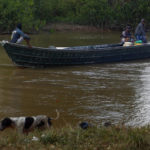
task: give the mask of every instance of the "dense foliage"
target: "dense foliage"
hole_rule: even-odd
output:
[[[25,29],[30,31],[31,29],[38,30],[47,23],[56,22],[62,22],[66,23],[77,24],[90,25],[102,28],[119,28],[125,26],[126,24],[130,24],[134,27],[140,20],[141,18],[145,18],[149,23],[150,19],[150,0],[0,0],[0,31],[11,31],[18,22],[22,22],[25,26]]]

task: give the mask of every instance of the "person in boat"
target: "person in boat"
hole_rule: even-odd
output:
[[[146,33],[145,24],[145,20],[143,19],[141,19],[141,21],[137,26],[135,32],[135,37],[137,41],[141,40],[143,43],[147,43]]]
[[[126,42],[133,42],[133,40],[131,32],[131,27],[129,26],[128,25],[122,33],[121,36],[121,43],[124,44]]]
[[[23,39],[24,39],[29,47],[31,47],[30,42],[30,37],[22,31],[22,25],[23,24],[19,23],[16,28],[12,33],[11,37],[11,41],[9,42],[14,43],[21,43]]]

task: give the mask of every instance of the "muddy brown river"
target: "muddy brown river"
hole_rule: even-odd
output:
[[[53,124],[57,126],[67,125],[65,124],[77,125],[79,121],[87,121],[99,126],[106,121],[110,121],[114,124],[123,122],[127,125],[136,126],[142,126],[150,123],[150,59],[128,62],[80,66],[54,67],[47,69],[28,69],[30,68],[23,69],[16,67],[10,60],[2,47],[0,47],[0,118],[7,116],[24,116],[44,114],[54,117],[56,116],[55,110],[58,109],[60,113],[60,118]],[[62,32],[58,33],[40,33],[37,35],[31,35],[31,43],[36,46],[47,47],[51,45],[58,46],[71,46],[88,45],[110,43],[118,43],[120,34],[119,32],[95,33]],[[10,40],[10,35],[1,35],[0,40]]]

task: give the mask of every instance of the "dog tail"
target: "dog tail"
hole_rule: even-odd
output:
[[[52,118],[52,120],[57,120],[59,118],[60,114],[58,110],[56,108],[56,114],[57,114],[56,118]]]

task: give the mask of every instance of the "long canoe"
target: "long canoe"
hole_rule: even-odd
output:
[[[146,44],[138,46],[129,46],[125,47],[120,44],[107,44],[101,45],[81,46],[69,47],[65,48],[55,47],[46,48],[36,47],[29,48],[28,46],[17,44],[11,43],[6,41],[2,41],[1,43],[11,60],[18,66],[29,67],[37,67],[35,68],[44,67],[58,66],[73,65],[79,65],[103,63],[104,63],[127,61],[150,58],[150,44]]]

